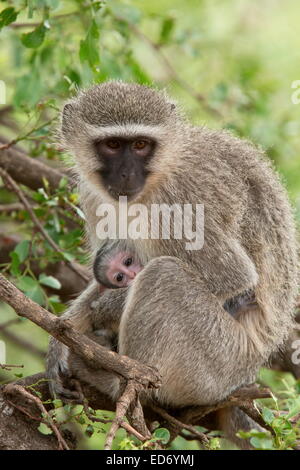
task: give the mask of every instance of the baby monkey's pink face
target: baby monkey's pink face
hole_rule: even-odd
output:
[[[128,287],[135,277],[143,268],[138,258],[130,253],[122,251],[116,254],[109,262],[106,275],[110,283],[118,287]]]

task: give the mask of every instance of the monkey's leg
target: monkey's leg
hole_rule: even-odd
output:
[[[84,382],[97,388],[102,392],[113,398],[115,398],[114,394],[118,391],[119,385],[119,379],[103,369],[93,369],[81,357],[72,352],[71,350],[68,359],[68,369],[72,377],[74,377]],[[87,336],[98,344],[110,350],[113,350],[115,345],[115,335],[109,330],[101,329],[103,330],[97,330],[92,333],[88,333]]]

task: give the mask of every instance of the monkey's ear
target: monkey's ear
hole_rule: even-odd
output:
[[[61,126],[63,135],[66,135],[70,129],[70,122],[74,111],[74,107],[73,104],[69,103],[68,103],[64,105],[62,112],[62,122]]]

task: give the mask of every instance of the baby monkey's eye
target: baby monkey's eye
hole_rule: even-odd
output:
[[[125,267],[126,266],[130,266],[133,262],[133,261],[132,257],[127,258],[124,262]]]
[[[123,278],[124,278],[124,274],[122,273],[118,273],[116,277],[116,281],[118,282],[122,282]]]

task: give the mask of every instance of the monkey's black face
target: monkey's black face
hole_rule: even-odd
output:
[[[99,141],[95,142],[96,149],[98,157],[101,161],[102,167],[99,171],[102,182],[109,193],[113,198],[118,200],[119,196],[127,196],[129,200],[135,198],[139,192],[141,192],[145,184],[147,176],[149,175],[148,165],[155,152],[156,142],[150,138],[141,136],[133,138],[112,137]]]

